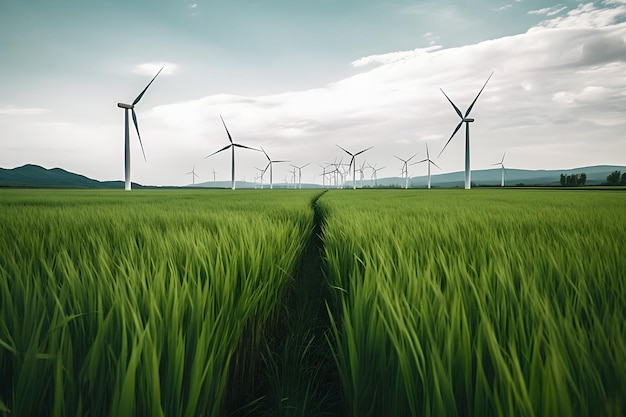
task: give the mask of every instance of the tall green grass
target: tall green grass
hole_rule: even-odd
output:
[[[613,192],[515,191],[490,190],[413,192],[373,190],[356,193],[328,192],[319,202],[325,214],[324,238],[329,285],[334,291],[328,306],[334,320],[334,333],[330,340],[340,375],[346,415],[481,416],[573,416],[622,415],[626,410],[626,258],[623,251],[626,232],[626,194]]]
[[[0,376],[0,413],[16,416],[132,416],[136,415],[171,416],[222,415],[227,398],[237,396],[238,383],[254,377],[250,357],[258,356],[264,331],[274,324],[290,274],[312,230],[312,214],[309,205],[314,193],[280,193],[177,191],[134,191],[130,193],[107,191],[0,191]]]

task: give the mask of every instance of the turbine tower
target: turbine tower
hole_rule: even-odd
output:
[[[191,174],[192,176],[192,185],[195,185],[195,179],[196,177],[200,178],[199,177],[195,171],[195,166],[194,164],[192,171],[191,171],[185,174]]]
[[[426,143],[426,146],[427,158],[412,164],[411,165],[419,164],[420,163],[427,162],[428,166],[428,170],[427,173],[428,177],[427,188],[430,189],[431,187],[431,172],[430,165],[432,164],[441,170],[441,169],[435,162],[431,160],[429,156],[429,152],[428,143]]]
[[[273,171],[272,166],[273,168],[273,163],[281,163],[290,162],[286,160],[272,160],[268,155],[263,148],[262,146],[261,149],[265,155],[268,161],[268,165],[264,168],[263,174],[269,167],[270,173],[270,189],[274,188],[273,187]]]
[[[137,119],[134,107],[141,99],[148,88],[164,68],[162,67],[148,84],[134,100],[131,104],[117,103],[117,107],[125,109],[125,190],[131,190],[130,165],[130,150],[129,127],[129,110],[131,111],[132,117],[141,147],[144,158],[146,160],[145,154],[139,131]]]
[[[402,168],[401,175],[404,175],[405,179],[405,189],[408,189],[408,162],[416,156],[419,154],[417,153],[412,156],[406,160],[394,155],[394,157],[403,162],[403,166]]]
[[[342,147],[338,145],[335,146],[337,146],[345,152],[351,156],[351,158],[350,163],[348,167],[348,172],[351,166],[352,167],[353,187],[353,189],[356,189],[356,178],[355,174],[356,170],[356,166],[355,157],[358,155],[363,153],[368,150],[372,148],[374,146],[371,146],[354,154],[348,151]]]
[[[384,167],[376,168],[376,165],[371,166],[373,165],[368,164],[369,167],[372,171],[371,177],[370,179],[374,181],[374,187],[377,187],[377,172],[381,170],[387,168],[383,166]]]
[[[493,74],[492,72],[483,86],[474,100],[463,115],[459,109],[445,93],[442,89],[440,89],[444,95],[452,105],[455,111],[461,119],[440,153],[438,157],[441,155],[454,136],[465,122],[466,126],[465,160],[465,189],[471,189],[470,158],[470,144],[469,123],[474,122],[474,119],[468,117],[477,100]]]
[[[298,171],[298,188],[301,189],[301,170],[305,167],[311,164],[309,163],[306,164],[302,166],[291,165],[293,168],[294,166],[294,189],[295,187],[295,169],[299,170]]]
[[[504,187],[505,185],[505,170],[504,161],[506,153],[506,151],[505,151],[500,162],[492,165],[497,165],[501,166],[501,187]]]
[[[230,148],[231,152],[232,180],[232,190],[235,190],[235,147],[243,148],[257,151],[261,151],[260,150],[243,145],[234,143],[225,123],[221,115],[220,114],[220,118],[224,126],[230,142],[230,144],[211,154],[205,157],[205,159],[211,156],[221,152]]]

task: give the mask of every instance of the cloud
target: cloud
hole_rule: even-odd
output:
[[[6,106],[0,109],[0,114],[9,115],[39,115],[44,114],[49,112],[49,109],[41,108],[23,108],[12,106]]]
[[[178,69],[178,65],[170,62],[162,61],[157,62],[152,62],[144,63],[136,65],[133,69],[133,73],[149,76],[154,76],[159,70],[159,69],[163,68],[162,75],[171,75],[175,74]]]
[[[497,8],[493,8],[489,10],[496,11],[501,11],[506,10],[512,7],[512,4],[508,4]]]
[[[535,14],[540,15],[538,14],[543,14],[549,16],[553,16],[562,12],[563,11],[567,9],[567,6],[558,5],[557,6],[553,6],[545,8],[533,10],[529,11],[527,14],[531,15]]]
[[[317,88],[252,97],[226,94],[211,95],[198,99],[158,106],[141,114],[143,126],[153,125],[153,135],[162,137],[160,146],[170,149],[169,155],[176,155],[182,142],[197,155],[207,155],[225,145],[226,137],[218,115],[223,116],[234,139],[248,146],[263,146],[273,157],[291,160],[297,164],[326,162],[342,155],[336,148],[337,143],[349,150],[375,146],[366,156],[368,162],[395,168],[394,154],[425,152],[425,141],[429,140],[431,155],[439,153],[459,119],[439,89],[443,89],[463,112],[471,102],[491,71],[495,73],[471,112],[476,121],[472,126],[472,168],[487,168],[507,149],[509,165],[521,168],[556,168],[561,161],[539,157],[543,152],[567,147],[569,167],[614,162],[626,127],[626,88],[622,79],[626,69],[626,24],[619,19],[626,11],[626,5],[607,8],[581,5],[565,15],[546,20],[522,34],[451,48],[436,46],[362,57],[351,63],[360,73]],[[437,163],[447,172],[462,169],[464,140],[456,136]],[[261,163],[264,156],[242,153],[237,172]],[[208,161],[219,172],[228,172],[228,157]],[[589,150],[591,138],[595,147]]]

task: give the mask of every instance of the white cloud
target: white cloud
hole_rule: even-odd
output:
[[[170,62],[162,61],[157,62],[152,62],[144,63],[136,65],[133,69],[133,73],[149,76],[154,76],[162,67],[163,69],[161,75],[171,75],[175,74],[178,68],[178,65]]]
[[[351,64],[363,72],[316,89],[253,97],[220,94],[189,101],[159,106],[144,114],[144,124],[157,124],[154,133],[163,135],[163,146],[175,132],[179,143],[183,142],[204,156],[224,146],[226,139],[219,117],[222,113],[235,140],[250,146],[263,146],[274,157],[290,159],[296,163],[319,163],[341,156],[334,144],[338,143],[349,150],[374,145],[365,157],[369,162],[395,168],[393,154],[424,152],[424,141],[430,141],[431,155],[437,155],[458,121],[457,116],[438,88],[442,87],[463,112],[473,99],[491,71],[496,72],[471,113],[477,119],[472,128],[472,165],[475,169],[488,167],[493,162],[488,157],[506,148],[509,166],[524,168],[554,168],[560,162],[537,158],[543,149],[557,149],[566,143],[571,155],[569,166],[614,162],[615,142],[626,128],[623,115],[626,111],[626,88],[622,80],[626,69],[626,25],[617,18],[626,11],[624,5],[606,9],[583,4],[566,15],[543,22],[526,33],[454,48],[431,47],[362,57]],[[437,163],[446,171],[462,170],[463,165],[463,141],[456,136]],[[227,158],[217,158],[207,162],[218,171],[228,172]],[[242,154],[241,170],[255,165],[256,154]],[[587,139],[594,138],[597,154],[588,152]]]
[[[560,13],[568,8],[565,6],[559,5],[555,5],[557,6],[553,6],[529,11],[528,14],[532,15],[535,14],[543,14],[549,16],[553,16]]]
[[[9,115],[39,115],[44,114],[49,112],[49,109],[41,108],[23,108],[12,106],[6,106],[0,109],[0,114]]]

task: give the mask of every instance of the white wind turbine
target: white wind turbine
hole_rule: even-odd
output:
[[[235,190],[235,147],[243,148],[258,151],[260,150],[243,145],[234,143],[225,123],[221,115],[220,114],[220,119],[221,119],[227,133],[230,143],[230,144],[211,154],[205,157],[205,159],[211,156],[221,152],[230,148],[232,152],[231,154],[232,168],[232,189]]]
[[[256,185],[257,179],[260,179],[260,188],[263,189],[264,182],[263,178],[264,178],[265,169],[260,169],[262,168],[255,167],[255,168],[258,172],[256,176],[255,177],[255,188],[256,190]]]
[[[335,145],[351,156],[351,158],[350,163],[348,167],[348,172],[351,166],[352,167],[353,187],[353,189],[356,189],[356,174],[355,176],[356,168],[356,163],[355,158],[360,154],[361,154],[370,149],[374,147],[372,146],[371,146],[367,148],[353,154],[342,147],[338,145]]]
[[[372,168],[371,180],[375,181],[374,182],[374,186],[377,187],[377,172],[385,168],[385,167],[376,168],[375,164],[374,166],[368,164],[371,170]]]
[[[438,156],[439,158],[454,136],[465,122],[466,126],[465,160],[465,189],[471,189],[470,158],[470,144],[469,123],[474,122],[474,119],[468,117],[479,96],[494,73],[492,72],[483,86],[474,100],[463,115],[459,109],[445,93],[441,88],[441,91],[451,104],[458,115],[461,119],[447,142]]]
[[[428,172],[427,170],[428,175],[428,179],[427,188],[430,189],[431,187],[431,172],[430,165],[432,164],[441,170],[441,169],[435,162],[431,160],[429,156],[429,152],[428,143],[426,143],[426,146],[427,158],[412,164],[411,165],[419,164],[420,163],[427,162],[428,166]]]
[[[299,170],[298,171],[298,188],[301,189],[301,170],[305,167],[311,164],[309,163],[306,164],[302,166],[291,165],[294,169],[294,189],[295,187],[295,169]]]
[[[274,188],[273,187],[273,171],[272,166],[273,168],[273,163],[281,163],[290,162],[286,160],[272,160],[268,155],[263,148],[262,146],[261,149],[265,155],[268,161],[268,165],[265,168],[264,173],[269,167],[270,173],[270,189]]]
[[[195,180],[196,176],[198,179],[199,177],[195,171],[195,166],[194,164],[192,171],[186,173],[187,175],[191,174],[192,176],[192,185],[195,185]]]
[[[497,165],[501,166],[501,187],[504,187],[505,185],[505,170],[504,161],[506,153],[506,151],[505,151],[500,162],[492,165]]]
[[[213,181],[215,184],[216,180],[216,173],[218,173],[214,170],[212,171],[213,175]]]
[[[134,100],[131,104],[117,103],[117,107],[125,109],[125,190],[131,190],[130,165],[130,150],[129,127],[129,110],[131,111],[132,117],[141,147],[144,158],[146,160],[145,154],[139,131],[137,119],[134,107],[141,99],[148,88],[164,68],[162,67],[148,84]]]
[[[416,156],[419,154],[417,153],[405,160],[399,157],[394,155],[395,158],[403,162],[403,166],[402,168],[401,175],[404,175],[405,179],[405,189],[408,189],[408,162]]]

